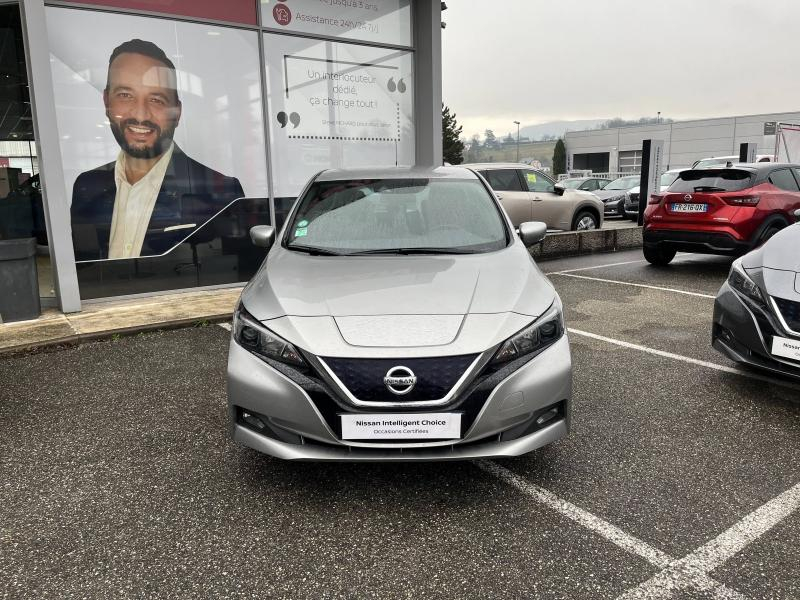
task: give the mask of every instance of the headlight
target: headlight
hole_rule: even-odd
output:
[[[492,360],[494,364],[510,361],[531,353],[539,351],[554,343],[564,334],[565,328],[563,317],[562,306],[557,296],[555,301],[547,311],[533,323],[503,343],[500,347]]]
[[[760,304],[766,304],[760,289],[753,281],[741,265],[741,259],[733,261],[728,280],[729,285],[737,292],[747,298]]]
[[[234,314],[233,328],[233,336],[237,343],[250,352],[260,357],[264,357],[291,365],[305,367],[306,363],[299,352],[295,347],[267,329],[246,311],[240,303]]]

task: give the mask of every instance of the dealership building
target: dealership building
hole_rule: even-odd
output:
[[[0,75],[4,91],[0,116],[0,287],[0,323],[30,317],[35,303],[77,313],[89,301],[171,291],[237,285],[250,279],[265,255],[249,242],[249,227],[259,224],[281,225],[291,205],[311,176],[327,168],[441,164],[441,3],[422,0],[52,0],[0,1],[1,34]],[[25,276],[38,288],[26,295]]]
[[[776,124],[781,123],[800,124],[800,112],[789,112],[681,121],[669,123],[623,127],[622,128],[566,132],[565,139],[568,171],[590,170],[596,173],[635,173],[641,171],[642,143],[645,139],[663,140],[663,165],[665,169],[691,167],[694,162],[702,158],[722,156],[738,156],[741,143],[756,144],[758,155],[774,155],[776,139]]]

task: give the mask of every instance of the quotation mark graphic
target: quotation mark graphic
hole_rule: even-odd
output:
[[[387,85],[387,89],[391,92],[397,91],[402,94],[406,92],[407,87],[402,78],[396,83],[395,82],[393,77],[389,79]]]
[[[287,116],[287,112],[281,111],[276,115],[277,120],[281,126],[281,128],[285,128],[288,122],[292,123],[295,129],[299,126],[301,119],[299,113],[293,112]]]

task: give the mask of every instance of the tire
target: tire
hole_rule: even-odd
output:
[[[579,212],[575,217],[572,224],[572,231],[581,231],[598,229],[599,224],[596,216],[592,212],[583,210]]]
[[[760,246],[767,242],[770,238],[783,229],[783,226],[776,223],[769,226],[762,234],[757,242],[756,247]]]
[[[651,264],[655,266],[666,266],[672,261],[676,254],[676,250],[672,248],[661,246],[644,246],[643,251],[645,259]]]

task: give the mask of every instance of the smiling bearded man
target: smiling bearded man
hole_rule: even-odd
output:
[[[135,38],[116,47],[109,60],[107,83],[103,97],[110,128],[121,150],[115,161],[81,174],[74,184],[71,210],[75,253],[78,260],[125,258],[162,254],[181,242],[234,200],[245,195],[237,178],[225,176],[186,156],[174,142],[173,137],[182,115],[175,66],[157,45]]]

